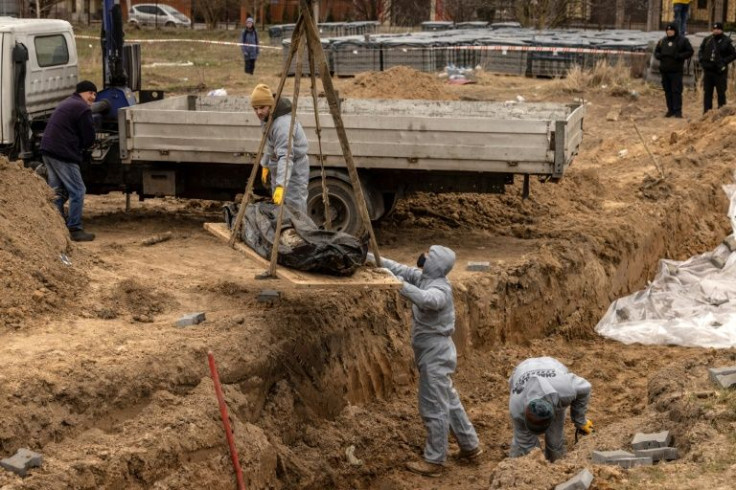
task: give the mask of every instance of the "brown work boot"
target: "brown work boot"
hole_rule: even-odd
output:
[[[415,462],[406,462],[406,468],[410,471],[414,473],[429,477],[439,477],[443,473],[444,465],[431,463],[424,461],[417,461]]]
[[[469,450],[461,449],[452,453],[451,458],[458,460],[462,460],[468,462],[473,462],[477,460],[479,456],[483,453],[483,449],[479,446],[477,446],[473,449]]]

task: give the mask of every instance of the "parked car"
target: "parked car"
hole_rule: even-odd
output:
[[[175,27],[190,27],[191,21],[188,17],[171,6],[164,4],[156,4],[146,3],[144,4],[137,4],[132,6],[129,12],[129,24],[136,28],[143,26],[166,27],[172,28]]]

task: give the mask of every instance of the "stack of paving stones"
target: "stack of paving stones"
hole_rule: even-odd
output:
[[[678,458],[677,448],[671,446],[672,439],[668,430],[656,433],[636,433],[632,441],[632,448],[636,457],[645,458],[650,458],[654,462],[663,461],[661,460],[670,461]]]
[[[330,72],[334,72],[333,64],[332,51],[329,45],[331,41],[331,38],[321,38],[321,42],[324,53],[327,59],[328,67],[330,68]],[[310,76],[311,74],[308,56],[306,50],[303,50],[301,55],[302,57],[302,76]],[[286,62],[291,45],[291,40],[289,39],[283,41],[282,46],[283,61]],[[295,75],[296,69],[296,54],[290,64],[287,70],[287,75],[291,76]],[[320,75],[319,65],[315,58],[315,75]]]
[[[328,23],[322,27],[322,44],[331,63],[330,70],[339,76],[351,76],[366,71],[383,71],[398,65],[409,66],[423,72],[439,72],[451,65],[464,68],[482,67],[485,71],[538,77],[562,77],[572,66],[592,67],[600,60],[606,60],[610,63],[622,63],[627,66],[642,65],[642,70],[662,33],[633,30],[614,30],[552,29],[540,31],[521,27],[516,24],[499,24],[434,22],[422,24],[422,31],[399,34],[375,34],[377,23]],[[283,25],[281,42],[285,57],[289,47],[289,25]],[[576,52],[580,49],[595,50],[595,52]],[[279,32],[278,26],[274,26],[274,36]],[[339,32],[344,36],[329,37]],[[288,73],[293,76],[293,67]]]
[[[358,73],[373,71],[381,71],[381,49],[372,42],[359,38],[337,41],[333,46],[331,51],[333,63],[333,71],[334,75],[339,77],[346,76],[353,76]]]
[[[281,45],[283,40],[290,39],[295,28],[296,24],[282,24],[269,27],[269,33],[270,45],[277,46]]]
[[[709,376],[712,382],[714,382],[719,388],[726,389],[736,389],[736,366],[712,368],[709,369]]]
[[[638,466],[648,466],[659,461],[670,461],[678,458],[677,448],[671,446],[672,439],[668,430],[656,433],[636,433],[631,444],[633,452],[620,450],[610,451],[594,451],[592,454],[592,462],[598,464],[609,464],[616,465],[626,468],[632,468]]]
[[[318,29],[320,33],[320,37],[336,37],[357,35],[372,34],[376,32],[380,23],[377,21],[361,21],[357,22],[332,22],[318,23]],[[269,27],[268,31],[269,35],[269,45],[276,46],[282,45],[282,42],[290,39],[296,24],[282,24]]]

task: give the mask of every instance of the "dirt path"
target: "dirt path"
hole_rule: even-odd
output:
[[[5,275],[0,350],[4,361],[0,379],[0,457],[26,446],[43,453],[46,463],[25,480],[0,472],[2,489],[109,488],[233,488],[233,479],[206,361],[208,349],[216,354],[248,488],[515,489],[552,488],[587,465],[597,477],[593,488],[730,488],[736,472],[733,441],[736,401],[732,395],[714,393],[707,380],[707,366],[733,364],[736,357],[732,351],[622,345],[598,338],[592,329],[612,299],[640,288],[652,277],[659,257],[680,259],[711,249],[729,233],[721,185],[733,178],[732,117],[726,112],[700,121],[692,93],[685,101],[690,121],[663,120],[661,94],[639,87],[639,98],[613,97],[603,88],[572,95],[550,81],[484,76],[476,86],[450,87],[446,93],[458,98],[564,100],[583,95],[590,101],[582,151],[561,184],[532,184],[531,198],[524,202],[518,182],[506,195],[419,195],[402,203],[391,218],[376,227],[382,254],[409,263],[431,242],[455,248],[459,258],[453,274],[458,318],[455,338],[460,355],[456,385],[487,450],[477,466],[452,465],[443,477],[430,481],[404,472],[403,463],[420,455],[425,433],[415,408],[416,382],[408,340],[409,307],[396,293],[369,291],[298,291],[276,282],[283,298],[276,304],[258,303],[255,296],[265,286],[253,277],[260,270],[202,230],[203,222],[221,219],[218,203],[164,199],[134,202],[132,211],[125,214],[123,195],[91,196],[86,207],[86,224],[99,238],[87,244],[66,243],[61,223],[30,176],[9,164],[0,168],[2,251]],[[536,455],[505,461],[509,435],[507,379],[514,366],[528,356],[553,355],[594,384],[590,414],[599,431],[575,446],[568,432],[569,456],[551,466]],[[635,431],[671,429],[682,457],[678,462],[627,471],[589,464],[591,450],[625,448]],[[663,183],[630,124],[638,125],[668,175]],[[172,324],[183,314],[206,311],[206,322],[181,329]],[[490,272],[467,272],[466,262],[491,261]],[[171,239],[146,247],[144,239],[171,232]],[[350,446],[363,464],[351,465],[345,453]],[[13,201],[19,185],[36,193]],[[428,207],[445,218],[420,213]],[[59,254],[65,253],[72,265],[62,264]]]

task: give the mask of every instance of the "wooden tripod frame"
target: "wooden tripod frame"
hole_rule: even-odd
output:
[[[293,131],[296,116],[302,65],[300,49],[303,43],[308,54],[312,84],[311,88],[320,154],[323,199],[328,229],[330,225],[329,208],[321,143],[321,130],[319,122],[315,74],[315,65],[319,66],[319,70],[325,94],[337,133],[363,224],[370,236],[370,247],[375,257],[377,267],[382,265],[377,243],[368,212],[366,202],[340,113],[338,97],[335,91],[326,58],[321,43],[316,23],[311,14],[312,0],[300,0],[300,14],[292,34],[290,49],[286,58],[275,98],[276,104],[280,100],[290,65],[296,56],[294,96],[291,118],[288,147],[286,158],[289,162],[292,145]],[[239,237],[246,207],[253,195],[253,188],[269,131],[274,120],[269,117],[245,190],[229,242],[230,246],[234,246]],[[283,201],[279,211],[269,267],[262,277],[275,277],[276,266],[283,214]],[[286,175],[290,174],[288,167]],[[285,183],[288,187],[288,178]]]

